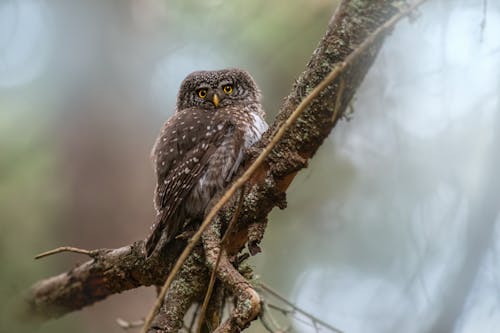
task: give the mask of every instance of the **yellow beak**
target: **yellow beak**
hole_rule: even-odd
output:
[[[213,104],[216,106],[214,107],[218,107],[220,100],[217,94],[214,94],[213,97]]]

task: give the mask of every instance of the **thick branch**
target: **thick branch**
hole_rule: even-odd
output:
[[[171,251],[169,256],[164,256],[150,260],[146,260],[143,241],[138,241],[131,245],[112,250],[96,250],[97,254],[94,259],[88,261],[65,273],[40,281],[33,285],[27,297],[27,305],[31,314],[39,319],[47,319],[61,316],[69,312],[77,310],[101,300],[110,295],[141,286],[156,285],[162,284],[165,277],[170,270],[183,245],[180,241],[172,243],[166,252]]]
[[[186,261],[178,275],[176,275],[175,279],[165,298],[160,310],[156,316],[155,320],[147,332],[150,333],[172,333],[179,332],[183,324],[183,320],[186,312],[194,301],[201,298],[204,292],[205,283],[204,282],[207,277],[207,270],[204,263],[202,246],[198,246]]]
[[[248,183],[249,192],[244,201],[237,229],[228,240],[227,255],[238,253],[249,240],[254,247],[260,240],[262,230],[256,235],[248,233],[249,226],[264,220],[274,206],[285,207],[285,192],[298,171],[307,166],[307,160],[312,157],[339,119],[344,112],[348,104],[374,60],[384,37],[384,33],[378,34],[369,47],[349,62],[344,62],[360,44],[399,12],[400,0],[352,0],[342,2],[331,21],[327,31],[308,64],[305,72],[300,76],[283,105],[276,120],[252,153],[257,154],[271,141],[273,135],[302,101],[338,64],[342,64],[342,71],[335,79],[303,113],[286,133],[263,164],[256,171]],[[169,245],[160,257],[145,261],[143,241],[111,251],[103,251],[95,258],[66,273],[39,282],[32,287],[28,300],[31,312],[43,318],[57,317],[91,304],[112,294],[143,285],[162,284],[186,242],[177,241]]]

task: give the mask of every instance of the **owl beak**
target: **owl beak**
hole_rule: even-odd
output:
[[[218,95],[216,94],[214,94],[212,99],[213,103],[216,106],[214,107],[218,107],[220,100]]]

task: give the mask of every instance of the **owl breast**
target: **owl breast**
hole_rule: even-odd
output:
[[[250,108],[236,112],[233,110],[229,110],[230,114],[229,121],[231,127],[224,137],[222,142],[209,159],[207,168],[204,171],[190,195],[190,200],[187,200],[186,212],[188,216],[198,216],[202,217],[208,204],[215,194],[223,190],[233,178],[243,160],[245,150],[251,146],[260,139],[263,133],[267,130],[268,126],[263,117],[259,105],[254,108]],[[224,110],[219,111],[223,114]]]

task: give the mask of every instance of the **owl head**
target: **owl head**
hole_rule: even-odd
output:
[[[254,103],[260,103],[260,92],[254,80],[248,72],[244,70],[232,68],[212,71],[197,71],[190,74],[184,79],[181,85],[177,99],[177,111],[193,107],[199,107],[205,109],[214,109],[227,106],[244,106]]]

